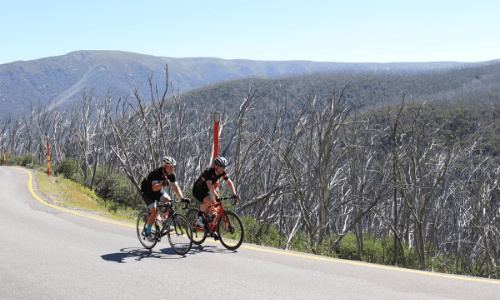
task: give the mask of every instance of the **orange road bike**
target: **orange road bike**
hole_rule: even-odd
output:
[[[208,236],[212,237],[217,240],[219,239],[223,246],[230,250],[235,250],[241,246],[244,238],[244,227],[239,217],[233,212],[224,210],[223,200],[231,199],[233,206],[236,200],[234,196],[228,197],[217,197],[215,204],[211,204],[210,206],[215,208],[218,216],[213,220],[209,217],[206,216],[205,212],[201,212],[203,214],[205,227],[198,227],[196,219],[200,210],[193,208],[188,210],[186,216],[192,226],[193,236],[193,243],[199,245],[203,243]]]
[[[184,210],[189,206],[190,199],[184,199],[180,200],[172,200],[164,204],[157,202],[157,208],[160,215],[161,216],[168,211],[168,217],[160,222],[155,221],[152,227],[151,235],[152,239],[149,239],[146,232],[147,226],[147,221],[151,212],[148,209],[140,213],[137,220],[137,235],[140,242],[146,249],[151,249],[160,241],[163,236],[167,235],[170,244],[172,248],[177,254],[184,255],[191,249],[193,241],[191,225],[186,217],[176,212],[172,204],[184,202],[185,204]]]

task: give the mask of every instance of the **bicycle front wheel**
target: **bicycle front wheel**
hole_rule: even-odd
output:
[[[207,234],[204,229],[196,226],[196,220],[199,210],[200,209],[191,208],[193,209],[189,209],[186,215],[187,218],[192,228],[192,232],[193,242],[194,244],[198,245],[202,244],[205,240],[207,236]]]
[[[187,218],[182,215],[176,214],[167,219],[166,225],[167,235],[170,244],[173,250],[178,254],[183,255],[187,253],[191,248],[193,243],[191,225]]]
[[[219,234],[220,240],[223,246],[230,250],[235,250],[240,247],[243,241],[244,237],[244,228],[242,223],[239,217],[234,213],[230,211],[226,211],[223,216],[220,217],[217,226],[217,230]]]
[[[146,235],[147,225],[147,221],[149,217],[150,213],[149,211],[144,211],[139,214],[139,215],[137,219],[136,228],[137,232],[137,236],[140,242],[144,247],[148,249],[152,249],[156,244],[158,242],[157,237],[156,230],[156,226],[153,226],[152,231],[152,236],[155,236],[152,240],[148,238],[147,233]]]

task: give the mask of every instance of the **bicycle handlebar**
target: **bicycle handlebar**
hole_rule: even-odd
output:
[[[173,199],[168,202],[164,204],[159,204],[158,207],[162,207],[178,203],[185,203],[185,205],[182,209],[184,210],[188,208],[191,202],[191,199],[185,198],[184,199],[176,200]]]
[[[188,209],[189,205],[190,205],[191,199],[183,198],[185,199],[180,199],[182,200],[180,201],[185,203],[185,206],[181,209],[185,210]]]
[[[185,203],[185,205],[182,209],[184,210],[188,208],[191,202],[191,199],[185,198],[178,200],[171,200],[165,204],[160,203],[160,201],[159,200],[155,200],[148,198],[152,201],[156,201],[158,204],[159,202],[158,207],[165,207],[165,206],[177,203]],[[142,192],[141,192],[141,196],[148,197]]]
[[[226,200],[231,199],[231,204],[235,206],[236,200],[239,196],[237,195],[233,195],[231,196],[218,197],[217,196],[216,201],[219,202],[223,200]]]

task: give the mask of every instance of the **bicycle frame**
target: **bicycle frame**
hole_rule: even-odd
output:
[[[162,222],[165,222],[170,216],[174,216],[178,214],[175,210],[173,206],[173,204],[180,203],[185,203],[185,205],[182,209],[184,210],[188,208],[190,203],[182,200],[170,200],[170,201],[166,203],[162,203],[157,200],[157,214],[159,214],[162,219]],[[168,217],[164,219],[163,218],[163,214],[167,213],[168,211]],[[165,234],[166,233],[162,232],[161,236],[164,236]],[[165,208],[165,210],[160,210],[160,208]],[[156,218],[155,221],[156,223]]]
[[[216,203],[208,205],[210,206],[208,207],[214,207],[217,213],[217,216],[215,220],[213,220],[212,224],[207,222],[207,226],[209,230],[209,232],[217,232],[217,226],[219,219],[223,216],[225,211],[224,209],[223,200],[232,199],[234,198],[232,197],[221,197],[216,200]],[[229,226],[232,226],[229,219],[225,218],[223,219],[226,229],[228,229],[228,223],[229,221]],[[196,229],[205,231],[205,228],[195,227]],[[206,222],[207,217],[205,212],[201,212],[204,214]]]
[[[180,200],[173,200],[163,204],[156,201],[157,213],[162,214],[168,214],[167,218],[162,218],[161,224],[155,220],[153,225],[155,229],[153,240],[150,235],[148,239],[147,238],[148,234],[146,233],[148,220],[152,212],[145,210],[139,214],[136,225],[137,235],[141,244],[147,249],[151,249],[166,235],[173,251],[181,255],[186,254],[191,248],[193,242],[192,237],[192,227],[187,219],[184,215],[177,213],[174,204],[178,203],[185,202],[184,210],[189,206],[190,200],[188,199],[184,199]]]

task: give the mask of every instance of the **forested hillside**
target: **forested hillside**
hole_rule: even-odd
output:
[[[50,57],[29,61],[19,61],[0,65],[0,119],[6,117],[10,113],[17,116],[29,111],[32,103],[54,106],[65,109],[74,105],[82,96],[83,92],[101,97],[108,93],[116,100],[137,90],[142,97],[148,97],[150,91],[149,82],[150,76],[153,83],[164,88],[167,80],[165,76],[165,66],[169,64],[169,81],[174,85],[166,93],[171,94],[173,90],[184,92],[197,88],[231,80],[246,78],[275,78],[303,74],[308,74],[319,71],[328,72],[335,70],[391,70],[391,72],[415,72],[432,69],[447,69],[463,65],[455,62],[413,63],[389,63],[385,64],[369,63],[345,63],[298,61],[270,61],[228,60],[216,58],[181,58],[159,57],[119,51],[75,51],[62,56]]]
[[[195,105],[206,106],[221,110],[226,109],[233,114],[237,112],[240,102],[248,93],[250,86],[267,94],[262,101],[256,107],[256,114],[260,115],[272,111],[276,105],[273,101],[277,94],[287,98],[288,102],[292,105],[300,106],[304,100],[309,94],[321,98],[330,98],[335,87],[341,88],[349,84],[349,89],[346,96],[347,103],[363,111],[369,108],[400,103],[406,94],[407,101],[437,101],[447,99],[453,100],[464,99],[469,102],[481,101],[485,99],[498,99],[498,92],[500,88],[500,62],[479,67],[466,67],[445,71],[430,71],[412,74],[396,74],[388,72],[368,72],[346,71],[315,74],[268,80],[252,78],[226,82],[187,92],[182,95],[182,102],[190,106]]]
[[[500,170],[498,117],[500,113],[499,64],[420,74],[356,73],[313,74],[309,76],[267,80],[255,79],[239,80],[169,97],[161,88],[145,99],[138,92],[120,101],[118,109],[108,97],[82,97],[73,109],[50,110],[46,105],[37,106],[22,118],[5,119],[2,124],[0,142],[10,153],[25,157],[26,165],[45,161],[47,137],[51,144],[51,161],[66,176],[87,186],[106,199],[128,207],[139,207],[143,204],[137,192],[142,178],[160,163],[162,155],[173,155],[178,162],[176,171],[180,185],[189,196],[192,183],[212,161],[212,117],[215,109],[223,112],[221,123],[221,154],[232,162],[227,171],[243,200],[234,208],[240,215],[256,220],[252,230],[255,241],[275,229],[279,235],[280,247],[287,249],[298,244],[313,252],[419,269],[497,278],[500,265]],[[348,234],[355,237],[353,252],[345,254],[340,246]],[[382,253],[376,252],[373,246],[375,242],[382,244]],[[228,193],[223,183],[222,191]]]

